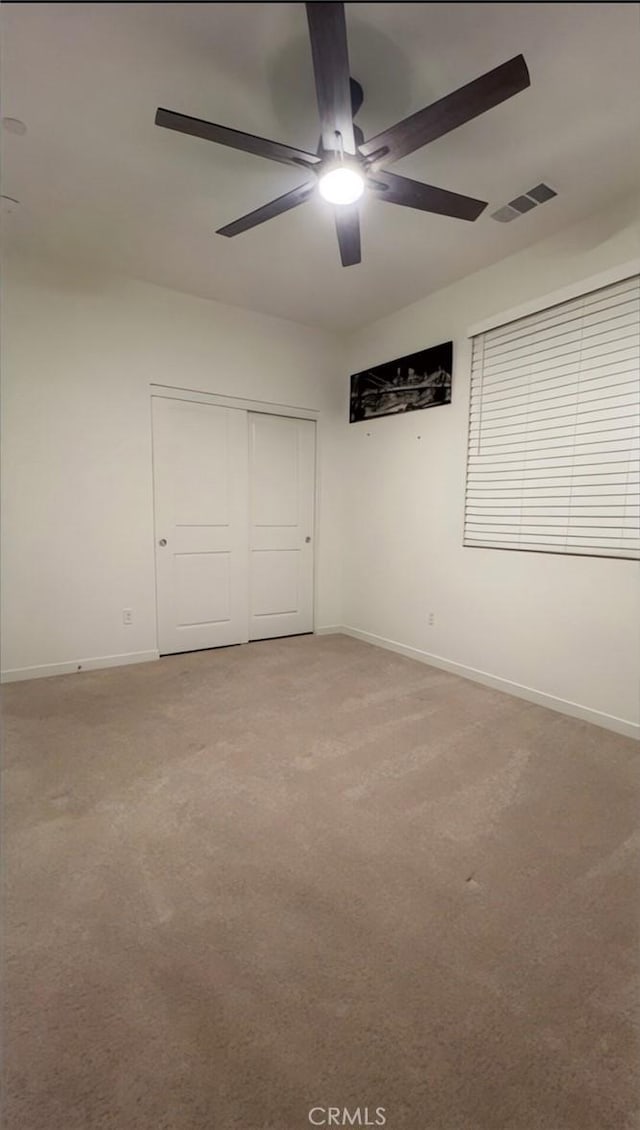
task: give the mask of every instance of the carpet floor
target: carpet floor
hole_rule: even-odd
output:
[[[639,868],[637,744],[633,741],[345,637],[301,637],[165,658],[161,662],[13,684],[5,687],[5,1129],[18,1130],[306,1130],[313,1125],[384,1124],[388,1130],[627,1130],[637,1127]]]

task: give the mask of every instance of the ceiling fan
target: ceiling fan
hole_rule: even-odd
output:
[[[155,124],[299,168],[307,174],[305,183],[218,230],[217,234],[233,237],[307,201],[316,190],[335,207],[335,219],[342,266],[349,266],[361,262],[359,213],[356,202],[367,188],[378,200],[473,222],[488,203],[386,171],[385,166],[402,158],[515,95],[531,84],[524,56],[519,55],[367,140],[353,120],[363,102],[363,88],[350,76],[344,4],[336,2],[311,2],[306,5],[317,99],[322,134],[316,154],[158,107]]]

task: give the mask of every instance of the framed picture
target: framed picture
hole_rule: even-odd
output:
[[[450,341],[380,365],[351,376],[350,404],[350,422],[354,422],[426,408],[451,402],[453,343]]]

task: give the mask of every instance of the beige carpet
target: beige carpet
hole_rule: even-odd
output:
[[[5,1130],[307,1130],[331,1106],[374,1122],[376,1106],[384,1108],[387,1130],[629,1130],[638,1126],[634,1012],[638,1003],[638,800],[636,743],[350,639],[338,636],[296,638],[163,659],[158,663],[14,684],[5,688],[6,919]]]

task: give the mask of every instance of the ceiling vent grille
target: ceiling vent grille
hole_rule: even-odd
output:
[[[525,193],[515,198],[490,215],[497,222],[507,223],[525,214],[540,204],[544,203],[558,194],[546,184],[541,183]]]

